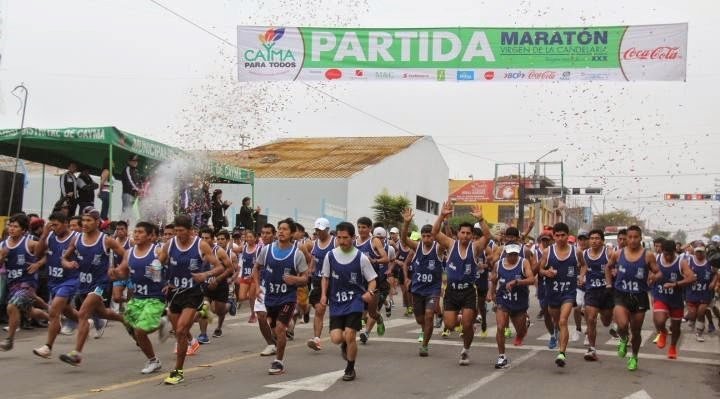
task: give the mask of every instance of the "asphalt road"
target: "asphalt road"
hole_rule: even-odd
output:
[[[286,354],[286,374],[272,377],[266,373],[271,359],[257,355],[264,346],[256,324],[247,324],[246,305],[237,316],[227,320],[223,338],[214,339],[186,362],[185,382],[177,386],[163,386],[162,381],[174,364],[172,339],[161,345],[152,337],[159,357],[163,363],[163,372],[147,376],[139,374],[145,360],[119,323],[111,323],[102,339],[89,338],[82,365],[76,368],[60,362],[56,356],[72,349],[74,337],[60,336],[54,348],[53,359],[47,360],[32,355],[32,348],[44,343],[46,330],[22,331],[17,336],[14,350],[0,354],[0,387],[4,398],[198,398],[306,398],[329,397],[356,398],[427,398],[498,397],[609,398],[720,398],[720,337],[712,334],[704,344],[696,342],[693,335],[684,328],[678,360],[671,360],[651,342],[653,336],[649,313],[646,321],[639,370],[632,373],[625,370],[625,361],[615,355],[615,340],[601,327],[598,339],[599,362],[585,362],[582,357],[585,350],[582,341],[571,342],[566,367],[561,369],[554,365],[555,352],[547,349],[547,336],[541,321],[534,320],[523,346],[518,348],[508,345],[511,368],[497,371],[493,367],[497,354],[494,336],[494,315],[490,316],[489,338],[476,337],[471,350],[471,364],[465,367],[457,365],[462,342],[456,332],[444,340],[437,330],[430,345],[430,357],[418,358],[417,327],[411,318],[403,317],[398,307],[387,323],[388,330],[382,338],[373,333],[367,345],[361,345],[356,366],[358,378],[352,382],[343,382],[339,378],[344,367],[338,348],[323,339],[323,351],[313,353],[304,342],[312,335],[310,325],[300,324],[296,329],[296,340],[290,342]]]

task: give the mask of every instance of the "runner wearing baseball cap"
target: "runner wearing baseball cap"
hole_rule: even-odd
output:
[[[335,239],[330,234],[330,223],[328,219],[324,218],[318,218],[314,223],[315,232],[317,239],[311,242],[306,243],[306,247],[312,256],[309,274],[311,277],[311,290],[309,296],[309,300],[310,304],[315,310],[313,322],[313,338],[309,339],[307,343],[308,347],[316,351],[321,350],[320,338],[323,328],[323,321],[327,304],[320,303],[322,292],[321,281],[322,283],[322,269],[326,255],[335,248]]]

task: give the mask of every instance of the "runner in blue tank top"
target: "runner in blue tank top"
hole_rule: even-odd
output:
[[[489,299],[497,303],[496,318],[497,326],[506,326],[511,320],[517,332],[514,342],[514,346],[521,346],[523,340],[527,333],[527,310],[529,306],[529,286],[534,284],[535,278],[530,261],[519,256],[523,246],[516,244],[505,245],[506,256],[497,262],[488,295]],[[506,368],[509,364],[509,359],[505,354],[505,335],[503,329],[497,328],[496,339],[499,355],[495,365],[496,369]]]
[[[232,261],[225,249],[219,245],[215,243],[215,237],[214,230],[207,226],[203,226],[199,231],[201,239],[207,243],[212,249],[213,254],[223,266],[224,270],[220,275],[211,278],[205,282],[203,287],[205,296],[210,303],[209,309],[217,315],[218,324],[213,333],[213,338],[218,338],[222,336],[222,328],[228,309],[228,304],[230,288],[228,280],[235,271]],[[201,313],[198,323],[200,328],[200,333],[197,338],[198,342],[202,344],[206,344],[210,342],[207,332],[207,328],[209,323],[206,311]],[[210,266],[209,262],[203,262],[203,268],[209,270]]]
[[[620,338],[617,348],[618,356],[624,358],[627,353],[627,346],[630,333],[632,333],[632,355],[626,365],[629,371],[637,371],[639,349],[642,342],[641,332],[646,312],[650,307],[648,296],[648,281],[653,282],[659,272],[654,253],[646,250],[641,246],[642,230],[637,226],[629,226],[626,232],[624,247],[612,254],[605,270],[606,288],[614,288],[614,308],[613,317],[618,327]],[[613,271],[617,265],[617,275],[613,277]]]
[[[412,249],[405,246],[399,236],[399,230],[398,232],[398,238],[395,244],[396,250],[395,266],[394,273],[402,292],[403,298],[403,305],[405,308],[405,315],[409,316],[413,314],[412,299],[410,292],[410,283],[407,279],[407,266],[414,256],[414,252]]]
[[[324,306],[329,305],[330,317],[330,335],[332,343],[341,345],[341,352],[344,359],[347,363],[343,377],[343,381],[350,381],[355,379],[355,371],[354,367],[358,350],[356,340],[356,333],[362,328],[361,321],[364,309],[364,303],[373,302],[372,298],[375,292],[377,275],[367,256],[353,246],[354,226],[347,222],[342,222],[336,226],[336,248],[326,254],[323,261],[320,304]]]
[[[323,321],[325,314],[325,305],[320,303],[322,292],[322,268],[326,255],[336,247],[335,239],[330,234],[330,223],[328,219],[324,218],[318,218],[314,224],[317,239],[307,244],[310,246],[310,252],[312,256],[310,268],[311,282],[311,290],[309,294],[309,302],[315,311],[313,322],[313,328],[314,336],[307,341],[308,347],[316,351],[322,350],[320,338],[323,328]]]
[[[658,266],[660,273],[656,275],[653,291],[653,319],[656,329],[660,335],[656,344],[660,350],[665,347],[668,334],[666,327],[667,318],[670,318],[671,330],[671,344],[668,350],[668,358],[677,359],[677,344],[681,334],[681,322],[684,315],[684,308],[683,287],[689,287],[696,279],[695,275],[690,268],[687,262],[681,262],[681,258],[676,253],[674,240],[665,240],[662,244],[662,253],[658,260]]]
[[[357,222],[357,238],[354,244],[356,248],[368,257],[377,275],[376,288],[377,294],[372,297],[373,303],[366,304],[367,312],[367,320],[365,329],[360,332],[359,337],[362,344],[366,343],[373,328],[377,322],[377,332],[381,337],[385,332],[385,327],[383,317],[378,311],[384,303],[386,298],[389,293],[389,286],[386,279],[386,275],[380,272],[380,267],[390,261],[385,248],[382,238],[372,236],[372,221],[367,217],[360,217]]]
[[[52,348],[61,328],[61,314],[77,323],[77,312],[70,302],[79,287],[78,273],[76,269],[64,269],[61,261],[64,253],[74,239],[75,233],[69,230],[67,216],[61,212],[53,212],[44,227],[43,232],[36,246],[36,255],[39,260],[45,255],[49,278],[48,284],[51,292],[51,300],[48,313],[49,321],[46,344],[33,350],[33,353],[41,357],[50,358],[52,354]]]
[[[37,242],[31,240],[27,234],[29,223],[28,217],[23,214],[17,214],[9,218],[7,228],[9,237],[0,244],[0,263],[5,262],[5,267],[7,271],[7,281],[9,292],[7,303],[8,327],[8,336],[0,344],[0,351],[10,351],[14,345],[14,336],[20,324],[22,312],[33,318],[48,319],[47,313],[33,307],[38,283],[37,272],[42,264],[36,261],[34,254]]]
[[[693,252],[695,254],[682,262],[686,262],[696,277],[696,281],[686,291],[686,298],[688,310],[687,318],[690,323],[695,323],[696,339],[699,343],[706,341],[703,335],[705,328],[704,320],[706,312],[713,298],[718,282],[718,274],[709,263],[706,256],[706,248],[704,244],[699,244],[695,246]]]
[[[276,339],[276,357],[267,372],[273,376],[285,373],[284,355],[287,338],[286,333],[289,325],[294,315],[297,299],[297,286],[307,285],[308,269],[307,260],[305,250],[293,241],[293,235],[296,231],[295,222],[291,219],[285,219],[277,223],[277,241],[262,248],[256,259],[256,265],[261,274],[265,295],[264,301],[270,326],[274,330]]]
[[[75,349],[68,353],[60,356],[60,360],[73,366],[79,366],[82,359],[82,350],[86,342],[89,332],[89,318],[94,315],[101,319],[118,321],[123,322],[123,316],[105,307],[104,303],[103,294],[108,282],[109,252],[111,250],[124,256],[124,249],[116,240],[99,231],[100,212],[92,207],[87,207],[83,210],[82,221],[82,231],[70,244],[62,259],[63,267],[67,269],[78,269],[80,282],[78,294],[86,294],[78,313],[78,325]]]
[[[140,370],[142,374],[149,374],[161,369],[161,362],[156,356],[148,335],[158,330],[161,344],[168,338],[168,320],[163,315],[165,308],[165,296],[163,290],[166,284],[163,274],[162,265],[158,258],[159,246],[153,244],[156,238],[155,227],[150,223],[141,221],[137,223],[133,233],[134,246],[129,249],[120,265],[113,271],[119,279],[129,279],[132,283],[135,291],[133,297],[129,300],[124,316],[127,323],[133,329],[135,340],[147,359],[144,368]]]
[[[585,315],[587,327],[587,335],[589,346],[583,358],[588,361],[597,361],[596,347],[597,327],[597,318],[599,313],[602,322],[605,327],[608,327],[612,321],[612,310],[614,306],[613,293],[612,289],[606,288],[605,269],[609,261],[609,250],[604,243],[604,234],[602,230],[594,229],[588,233],[589,239],[589,248],[583,252],[583,257],[588,269],[586,279],[585,290]]]
[[[414,255],[410,261],[414,270],[410,283],[410,291],[412,296],[413,310],[416,322],[422,329],[418,340],[421,344],[418,356],[425,357],[429,355],[428,349],[434,326],[434,316],[439,307],[439,302],[442,286],[442,275],[443,271],[441,258],[439,254],[439,244],[433,240],[432,225],[425,225],[420,229],[421,239],[419,243],[409,239],[408,230],[414,216],[412,209],[408,208],[403,211],[403,222],[400,234],[400,244],[406,246]]]
[[[128,301],[131,298],[134,291],[134,288],[129,278],[127,279],[120,279],[112,281],[112,301],[118,304],[125,302],[123,294],[127,288],[126,297]],[[132,246],[132,242],[129,236],[129,228],[127,222],[121,220],[116,223],[114,238],[123,248],[127,252]],[[113,267],[118,267],[124,258],[118,254],[113,253]]]
[[[453,212],[453,205],[449,202],[445,202],[432,230],[435,239],[440,245],[448,250],[448,256],[446,269],[447,277],[447,286],[443,300],[444,308],[444,320],[445,328],[452,329],[459,324],[458,313],[462,312],[463,348],[460,354],[459,365],[469,365],[469,351],[474,335],[473,325],[475,321],[477,309],[477,292],[474,285],[477,269],[477,265],[475,261],[485,249],[491,235],[480,208],[475,208],[472,214],[482,226],[483,237],[473,243],[472,236],[473,223],[460,223],[456,241],[440,231],[441,225]]]
[[[543,319],[547,331],[550,336],[548,343],[548,349],[556,349],[558,342],[558,327],[553,321],[552,317],[550,316],[546,299],[546,294],[547,288],[545,278],[542,274],[539,273],[538,267],[534,268],[537,279],[537,296],[540,308],[540,311],[537,317]],[[538,265],[543,256],[543,251],[550,247],[552,244],[552,230],[544,230],[539,237],[539,245],[536,257]]]
[[[165,380],[165,384],[175,385],[184,381],[183,368],[188,346],[188,341],[192,338],[189,331],[194,322],[199,309],[203,303],[203,294],[201,288],[201,284],[210,278],[220,275],[225,269],[221,263],[214,254],[210,246],[192,233],[192,221],[188,215],[179,215],[174,218],[175,237],[164,244],[158,256],[161,263],[167,267],[168,284],[165,289],[170,298],[169,305],[170,312],[169,317],[172,323],[177,344],[177,351],[175,368]],[[213,268],[204,272],[200,272],[204,260]]]
[[[586,268],[582,255],[576,251],[575,247],[568,244],[569,228],[565,223],[556,223],[553,227],[553,236],[556,243],[543,251],[543,256],[539,266],[539,273],[546,279],[546,300],[549,312],[554,324],[559,325],[559,352],[555,359],[557,367],[564,367],[566,363],[566,356],[565,352],[569,341],[568,320],[575,304],[577,284],[584,284]]]

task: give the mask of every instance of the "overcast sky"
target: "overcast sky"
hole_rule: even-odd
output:
[[[720,79],[716,16],[720,14],[720,5],[714,1],[606,1],[600,2],[536,1],[415,1],[237,0],[218,1],[160,0],[164,5],[234,44],[236,25],[407,27],[469,26],[584,26],[689,22],[688,82],[504,84],[422,82],[312,83],[238,84],[236,80],[234,48],[147,0],[67,0],[60,2],[29,0],[0,0],[3,9],[0,75],[1,106],[0,127],[18,127],[17,102],[8,92],[21,81],[31,90],[26,126],[57,127],[110,125],[174,145],[197,148],[240,148],[240,135],[249,135],[254,145],[279,137],[431,134],[441,149],[453,178],[493,178],[496,163],[531,161],[555,147],[560,149],[545,160],[564,162],[567,187],[603,186],[607,194],[607,209],[629,209],[649,221],[652,228],[690,231],[690,238],[698,237],[720,215],[720,202],[663,202],[663,192],[713,192],[720,178],[717,95]],[[594,211],[601,211],[602,198],[594,197]],[[318,89],[351,105],[338,103]]]

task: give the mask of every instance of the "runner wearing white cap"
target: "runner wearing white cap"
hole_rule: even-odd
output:
[[[315,233],[318,238],[311,242],[306,243],[306,247],[312,256],[310,268],[311,284],[311,290],[309,296],[310,305],[315,309],[313,324],[313,338],[309,339],[307,343],[308,347],[316,351],[321,350],[320,338],[323,328],[323,320],[326,308],[326,304],[321,303],[322,289],[321,285],[322,279],[322,269],[324,260],[327,254],[335,248],[335,241],[334,237],[330,235],[330,223],[328,219],[324,218],[318,218],[314,224]]]
[[[381,315],[377,311],[378,305],[384,303],[384,298],[379,298],[388,292],[387,285],[384,274],[378,273],[381,265],[386,264],[389,260],[382,238],[371,236],[372,220],[367,217],[360,217],[357,222],[357,237],[354,244],[357,249],[368,257],[375,270],[378,275],[376,284],[377,295],[374,295],[371,302],[367,304],[368,322],[365,329],[359,333],[360,339],[363,344],[367,342],[372,325],[378,322],[378,335],[384,335],[385,329],[384,322]]]

